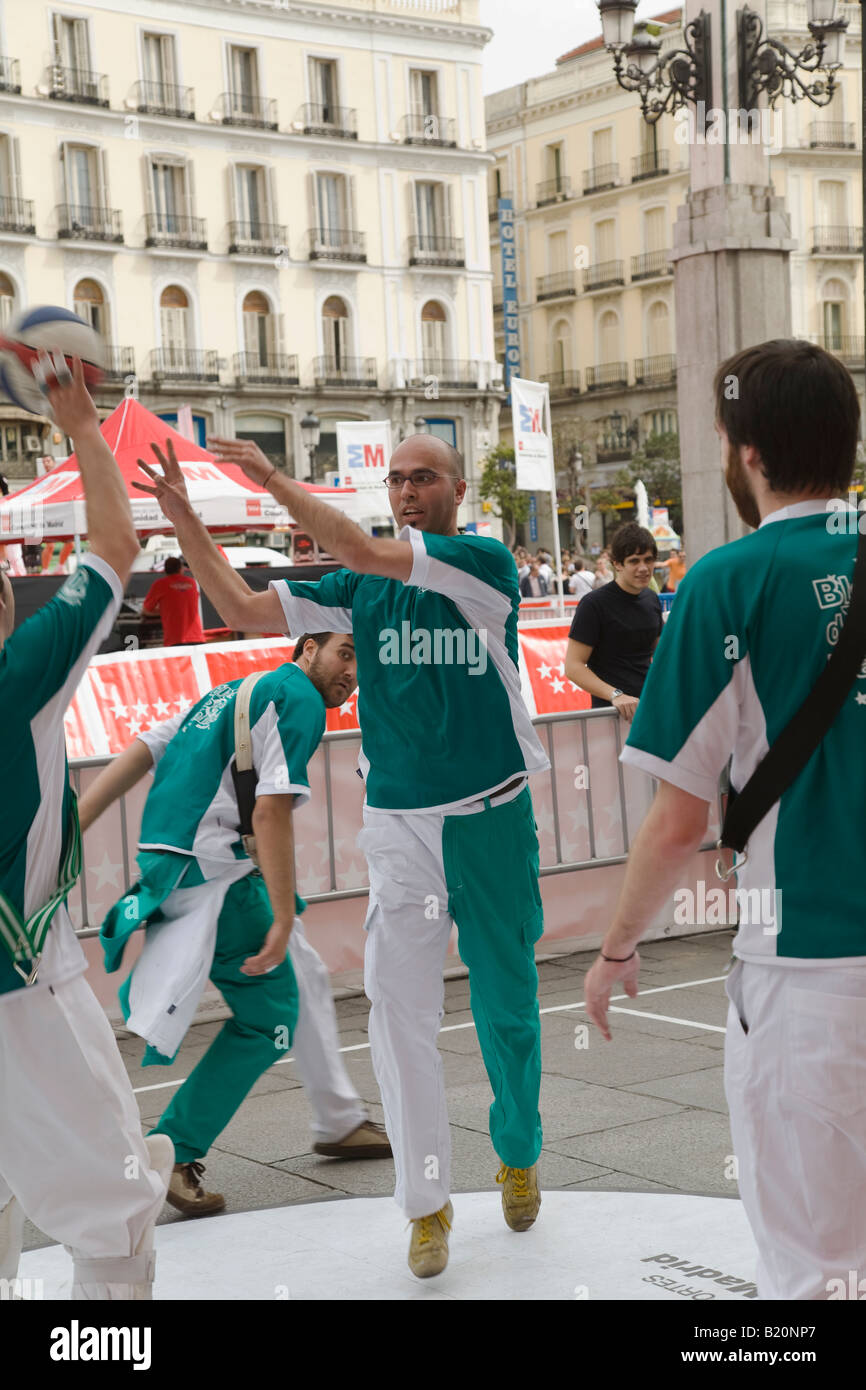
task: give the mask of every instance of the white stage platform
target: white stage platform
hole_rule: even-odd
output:
[[[753,1305],[756,1250],[741,1203],[734,1199],[620,1192],[544,1191],[539,1219],[530,1231],[517,1235],[504,1226],[499,1192],[455,1194],[450,1262],[443,1275],[419,1282],[406,1267],[409,1233],[391,1198],[338,1199],[171,1223],[157,1228],[158,1263],[154,1294],[158,1300],[587,1300],[737,1301]],[[60,1245],[23,1254],[19,1278],[42,1281],[41,1294],[45,1299],[69,1299],[72,1261]]]

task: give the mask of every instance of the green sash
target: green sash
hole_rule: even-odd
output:
[[[49,900],[26,920],[0,890],[0,941],[10,956],[14,968],[28,986],[35,983],[48,930],[59,906],[64,902],[79,876],[81,868],[81,834],[75,794],[70,790],[70,820],[67,849],[60,870],[58,886]],[[32,968],[28,970],[21,965],[25,960]]]

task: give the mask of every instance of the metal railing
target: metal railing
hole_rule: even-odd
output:
[[[538,302],[551,299],[577,296],[576,277],[574,271],[563,271],[537,277],[536,286],[536,297]]]
[[[843,359],[862,364],[864,359],[864,337],[853,335],[830,334],[819,336],[818,344],[826,350]]]
[[[632,282],[673,274],[673,264],[670,259],[670,250],[665,249],[640,254],[631,258],[631,276]]]
[[[318,135],[335,138],[358,140],[357,117],[357,109],[325,104],[307,103],[301,107],[296,121],[302,128],[302,133],[306,135]]]
[[[315,385],[319,387],[377,388],[378,382],[376,358],[341,357],[337,359],[326,355],[314,358],[313,369]]]
[[[365,233],[350,228],[314,227],[309,230],[309,260],[316,260],[366,262],[367,258]]]
[[[410,266],[421,265],[440,265],[460,267],[465,265],[465,247],[463,238],[430,234],[416,234],[409,237],[408,261]]]
[[[145,220],[145,247],[172,247],[199,250],[207,250],[206,219],[177,214],[173,212],[146,213]]]
[[[626,362],[614,362],[587,367],[586,372],[586,387],[587,391],[618,387],[625,387],[628,383],[628,367]]]
[[[21,91],[19,60],[5,56],[0,56],[0,90],[18,95]]]
[[[427,357],[418,362],[419,375],[426,379],[433,377],[439,389],[477,389],[479,385],[479,377],[478,364],[471,360],[464,360]]]
[[[299,385],[298,355],[274,354],[261,355],[253,352],[246,351],[235,354],[233,363],[235,376],[239,384],[244,385],[268,384],[283,385]]]
[[[120,211],[102,207],[73,204],[64,204],[57,207],[58,229],[58,239],[96,240],[123,243],[121,215]]]
[[[585,195],[606,189],[616,187],[620,182],[619,167],[616,163],[607,163],[584,171],[583,180],[583,191]]]
[[[105,348],[106,359],[103,371],[106,382],[118,382],[135,373],[135,356],[133,347],[120,347],[109,345]]]
[[[136,109],[139,113],[165,116],[191,120],[195,119],[193,88],[159,81],[141,80],[134,85],[132,99],[136,104]]]
[[[649,152],[632,158],[632,171],[631,180],[634,182],[669,173],[669,153],[667,149]]]
[[[455,118],[441,116],[433,113],[419,113],[403,116],[401,123],[401,133],[404,144],[437,146],[441,147],[456,148],[457,144],[455,136]]]
[[[677,363],[675,354],[667,354],[644,358],[635,359],[635,385],[657,385],[672,384],[676,381]]]
[[[228,254],[254,254],[274,256],[286,251],[287,227],[283,225],[260,221],[249,222],[232,220],[228,225]]]
[[[811,249],[814,254],[863,254],[863,228],[858,226],[842,225],[840,226],[816,226],[812,228],[811,241]]]
[[[809,142],[811,148],[833,148],[856,149],[855,123],[813,121],[810,125]]]
[[[573,196],[571,178],[565,175],[561,175],[555,178],[539,182],[536,187],[536,207],[542,207],[554,203],[567,200]]]
[[[624,262],[620,260],[610,260],[592,264],[584,270],[583,286],[584,292],[610,287],[621,286],[625,284]]]
[[[627,732],[619,715],[611,709],[596,709],[535,716],[532,722],[549,758],[551,769],[530,779],[534,802],[548,805],[552,814],[552,841],[542,858],[540,877],[625,864],[632,842],[649,806],[658,783],[647,775],[625,767],[618,761]],[[328,837],[327,889],[303,894],[310,905],[368,896],[368,882],[341,887],[334,840],[334,808],[335,758],[344,761],[354,744],[360,747],[360,731],[327,732],[310,765],[310,783],[314,796],[324,799]],[[112,889],[112,897],[120,898],[138,876],[135,860],[139,816],[130,812],[125,795],[116,803],[116,823],[119,828],[123,888]],[[80,937],[97,936],[100,922],[90,922],[86,879],[93,841],[83,838],[82,873],[69,905],[74,908],[80,900]],[[82,776],[108,765],[113,759],[105,756],[70,760],[74,789],[81,795]],[[575,792],[574,763],[580,764],[586,774],[577,804],[583,823],[578,830],[573,825],[574,808],[566,810],[566,799]],[[601,807],[596,789],[603,777],[614,783],[613,816],[609,797]],[[711,822],[702,851],[713,850],[718,834]],[[713,809],[717,825],[722,822],[721,792]],[[298,864],[298,888],[304,890],[303,863]]]
[[[250,93],[229,91],[220,95],[217,100],[217,109],[220,113],[222,124],[248,127],[275,131],[278,127],[276,103],[274,99],[260,97]]]
[[[149,357],[150,377],[153,382],[167,381],[192,382],[219,382],[218,352],[211,350],[199,350],[170,346],[152,350]]]
[[[34,202],[30,200],[7,196],[0,196],[0,229],[25,234],[35,234]]]
[[[49,67],[48,76],[50,89],[49,96],[53,99],[105,107],[109,106],[107,76],[84,69],[53,64]]]
[[[551,397],[570,395],[576,395],[580,393],[580,370],[570,370],[561,372],[544,374],[539,379],[549,384]]]

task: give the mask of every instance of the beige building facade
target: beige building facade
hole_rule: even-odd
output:
[[[254,436],[291,474],[311,476],[299,423],[310,410],[322,421],[316,480],[336,470],[336,420],[391,418],[395,444],[421,421],[465,452],[471,482],[479,458],[498,436],[502,373],[494,353],[481,55],[490,34],[478,23],[478,0],[343,0],[339,5],[292,0],[135,0],[73,4],[4,0],[0,17],[0,311],[4,323],[23,306],[54,302],[91,320],[110,344],[110,372],[98,400],[107,413],[127,389],[168,420],[190,404],[196,431]],[[15,481],[32,477],[36,454],[51,451],[49,426],[6,403],[0,405],[4,433],[0,470]],[[466,519],[483,515],[472,485]]]

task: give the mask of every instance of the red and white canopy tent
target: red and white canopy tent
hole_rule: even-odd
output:
[[[242,530],[265,530],[292,525],[290,514],[266,490],[248,479],[236,465],[217,464],[213,454],[189,440],[131,397],[125,398],[100,427],[117,461],[129,495],[135,528],[142,535],[161,533],[171,529],[156,500],[132,487],[135,481],[151,485],[151,480],[136,464],[139,457],[159,469],[150,446],[154,442],[164,451],[166,439],[171,439],[196,514],[210,531],[230,533]],[[74,453],[25,488],[0,500],[0,542],[71,540],[88,535],[83,485]],[[357,513],[356,490],[301,484],[304,488],[354,518]]]

